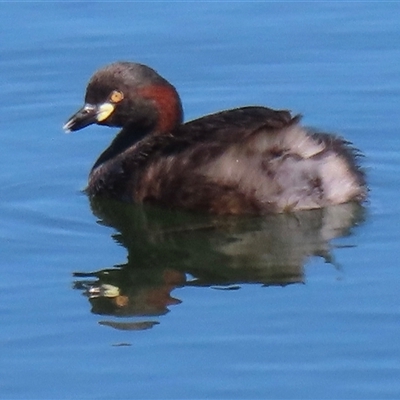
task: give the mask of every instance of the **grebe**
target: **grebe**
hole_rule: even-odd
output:
[[[165,206],[221,214],[251,214],[276,213],[313,209],[354,201],[361,202],[366,199],[367,189],[364,173],[358,165],[358,151],[347,141],[334,135],[312,131],[300,125],[300,117],[285,110],[274,110],[265,107],[251,106],[223,111],[184,123],[181,101],[175,87],[149,67],[138,63],[116,62],[95,72],[88,84],[83,108],[73,115],[64,126],[65,131],[76,131],[94,123],[122,128],[110,145],[100,156],[90,172],[87,192],[89,196],[106,196],[129,202],[151,202]]]

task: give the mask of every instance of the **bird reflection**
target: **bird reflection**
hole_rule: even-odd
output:
[[[125,264],[93,272],[76,272],[74,286],[86,295],[95,314],[120,317],[156,317],[166,314],[171,306],[182,302],[171,294],[175,289],[186,286],[214,287],[229,290],[237,289],[243,283],[253,283],[265,285],[285,285],[304,282],[304,265],[311,256],[319,256],[334,265],[331,246],[332,239],[349,235],[352,228],[364,220],[364,208],[358,204],[348,203],[323,209],[287,214],[278,214],[263,216],[209,216],[159,208],[149,205],[130,205],[106,199],[92,199],[91,204],[92,211],[101,224],[114,228],[113,239],[128,250],[127,260]],[[147,330],[159,322],[144,320],[124,322],[104,320],[100,324],[123,330]]]

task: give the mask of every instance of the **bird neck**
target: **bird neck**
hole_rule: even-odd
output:
[[[146,130],[133,130],[130,126],[125,126],[117,135],[106,150],[104,150],[95,163],[92,168],[92,171],[109,161],[116,157],[127,149],[132,146],[143,138],[150,133]]]

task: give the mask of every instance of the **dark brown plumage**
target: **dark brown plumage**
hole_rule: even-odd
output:
[[[90,172],[87,191],[90,196],[107,196],[130,202],[153,202],[169,207],[176,207],[221,214],[262,213],[318,208],[350,201],[364,201],[367,192],[364,175],[356,163],[357,154],[350,144],[337,136],[313,132],[299,125],[300,116],[292,116],[288,110],[277,111],[263,107],[245,107],[221,112],[184,123],[181,102],[174,87],[149,67],[136,63],[119,62],[110,65],[96,72],[89,82],[86,93],[85,106],[70,118],[64,127],[68,131],[78,130],[92,123],[113,126],[122,126],[121,130],[108,148],[102,153]]]

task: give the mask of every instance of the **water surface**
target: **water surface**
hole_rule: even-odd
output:
[[[400,92],[400,28],[398,21],[400,6],[394,2],[259,3],[57,2],[1,3],[1,103],[0,242],[2,271],[0,397],[9,399],[70,398],[400,398],[399,275],[398,271],[400,158],[398,99]],[[371,189],[369,201],[362,207],[347,205],[320,211],[262,218],[216,218],[150,207],[124,206],[110,202],[90,203],[82,192],[92,163],[111,139],[114,130],[97,126],[66,136],[60,128],[71,113],[81,105],[86,82],[95,69],[114,60],[133,60],[151,65],[174,84],[181,94],[187,119],[226,108],[252,104],[291,109],[304,115],[304,124],[343,134],[365,154],[363,161]]]

